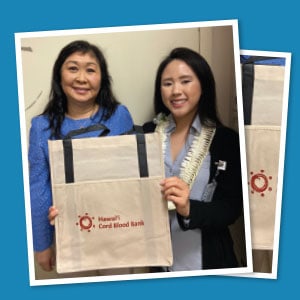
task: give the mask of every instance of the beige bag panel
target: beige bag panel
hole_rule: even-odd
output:
[[[260,126],[250,125],[245,127],[247,162],[250,211],[251,225],[252,247],[254,249],[273,249],[274,232],[275,218],[278,169],[280,142],[280,126]]]
[[[254,65],[254,71],[255,77],[253,91],[252,113],[251,122],[252,125],[263,125],[280,126],[282,117],[283,92],[284,86],[284,78],[285,68],[284,66],[264,65]]]
[[[92,138],[76,139],[72,140],[75,182],[79,182],[97,180],[118,179],[127,178],[138,178],[139,174],[137,148],[135,135],[123,135],[125,136],[111,137]],[[149,176],[163,176],[164,165],[162,155],[162,150],[161,141],[158,133],[152,133],[150,134],[145,134],[147,149],[147,155]],[[56,162],[52,164],[52,177],[51,179],[54,184],[65,182],[65,173],[63,150],[63,145],[62,141],[48,141],[49,149],[50,159]]]

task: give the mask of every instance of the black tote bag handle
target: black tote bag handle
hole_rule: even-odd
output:
[[[104,130],[100,133],[99,137],[100,136],[106,136],[110,131],[107,127],[101,124],[96,124],[86,127],[70,131],[64,138],[64,140],[69,139],[73,138],[72,137],[80,135],[86,133],[94,131]]]
[[[131,130],[123,133],[122,135],[133,134],[137,135],[136,136],[137,148],[138,157],[139,169],[140,177],[149,177],[148,166],[147,157],[146,144],[145,137],[143,129],[143,126],[138,125],[134,124]]]

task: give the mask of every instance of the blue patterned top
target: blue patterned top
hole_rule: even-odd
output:
[[[29,141],[29,169],[30,189],[31,211],[34,251],[43,251],[51,246],[53,242],[53,232],[54,228],[50,224],[48,218],[48,212],[49,208],[52,204],[52,200],[50,176],[49,162],[48,143],[50,136],[49,121],[46,115],[42,115],[33,118],[31,122]],[[113,115],[107,120],[102,120],[104,110],[100,108],[96,114],[89,118],[76,120],[66,117],[62,123],[61,132],[64,135],[73,130],[100,123],[106,126],[110,131],[108,135],[112,136],[121,134],[132,129],[133,125],[133,120],[127,108],[123,105],[119,105]],[[101,132],[93,131],[80,136],[81,137],[93,137],[98,136]]]

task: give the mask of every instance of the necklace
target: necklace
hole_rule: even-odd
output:
[[[191,146],[181,165],[180,170],[179,178],[180,178],[187,183],[190,189],[192,186],[204,159],[208,152],[213,138],[215,133],[215,128],[208,127],[202,126],[200,135],[195,136]],[[167,137],[165,131],[169,123],[168,119],[163,118],[159,120],[157,118],[155,121],[157,125],[155,131],[159,133],[161,137],[162,141],[162,147],[164,158],[165,156]],[[175,210],[176,208],[172,201],[168,201],[168,210]]]
[[[181,165],[179,177],[188,184],[190,188],[191,188],[197,175],[200,168],[204,159],[208,153],[216,129],[213,127],[202,126],[200,135],[195,136],[191,146]],[[162,141],[163,153],[165,155],[167,136],[165,132],[166,129],[169,124],[169,119],[160,120],[157,125],[155,131],[160,133]]]

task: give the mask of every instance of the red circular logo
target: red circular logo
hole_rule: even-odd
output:
[[[266,190],[271,191],[272,191],[272,187],[269,186],[269,180],[272,180],[272,176],[268,176],[264,174],[265,171],[263,170],[259,170],[261,171],[255,174],[252,171],[250,174],[250,182],[247,184],[250,184],[251,188],[251,193],[253,194],[254,192],[261,193],[259,194],[263,197],[265,195],[264,193]]]
[[[78,216],[79,220],[80,221],[75,224],[78,226],[80,226],[80,230],[85,230],[89,232],[90,232],[91,228],[95,228],[95,224],[94,226],[93,221],[94,217],[89,216],[86,212],[84,216]]]

